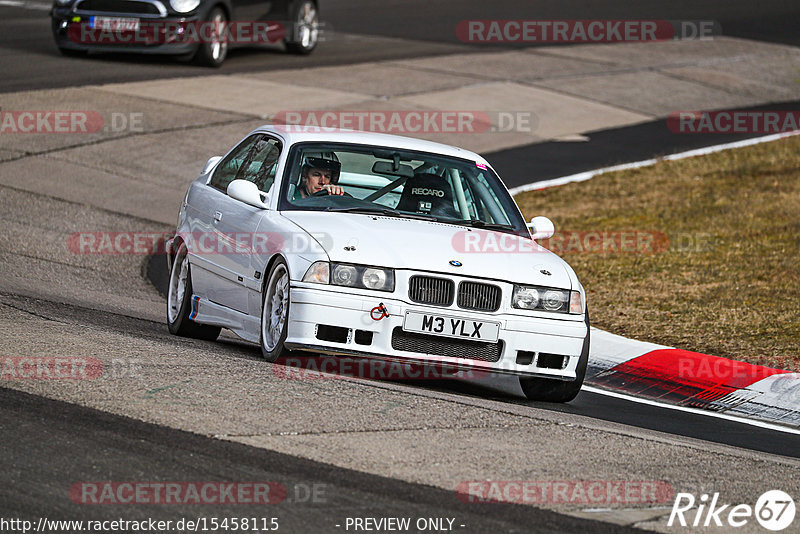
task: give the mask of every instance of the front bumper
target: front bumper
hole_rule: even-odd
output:
[[[499,313],[492,314],[459,310],[458,316],[468,320],[500,322],[498,346],[490,351],[485,342],[469,342],[425,334],[408,335],[402,329],[406,311],[411,311],[442,315],[453,315],[451,310],[386,298],[354,296],[328,286],[316,286],[312,284],[292,283],[288,331],[286,342],[287,349],[310,350],[327,354],[361,356],[399,361],[434,362],[439,365],[461,369],[477,369],[504,374],[534,376],[570,381],[576,380],[576,370],[588,330],[584,321],[551,319]],[[370,312],[381,303],[385,306],[388,316],[376,321]],[[480,359],[496,350],[499,355],[495,361]],[[329,327],[333,327],[341,335],[331,336]],[[553,366],[553,361],[561,361],[560,366]]]
[[[200,44],[193,42],[168,42],[163,32],[151,39],[142,36],[150,37],[150,34],[145,32],[116,33],[112,34],[118,42],[108,42],[108,38],[103,39],[88,31],[82,31],[91,16],[109,16],[109,13],[99,13],[77,14],[69,8],[54,8],[51,12],[53,36],[57,46],[63,49],[84,51],[140,53],[162,55],[187,55],[195,52]],[[175,25],[196,22],[200,17],[171,17],[152,19],[141,19],[143,24],[152,23],[165,28],[170,24]]]

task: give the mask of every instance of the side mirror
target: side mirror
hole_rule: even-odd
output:
[[[202,172],[200,173],[203,175],[207,174],[210,170],[214,168],[218,162],[222,159],[222,156],[214,156],[209,159],[203,168]]]
[[[555,231],[553,222],[549,218],[542,216],[533,217],[528,225],[533,239],[548,239],[553,236]]]
[[[230,197],[252,206],[264,209],[267,209],[267,205],[261,199],[261,194],[257,186],[253,183],[245,180],[238,179],[232,181],[227,188],[227,193]]]

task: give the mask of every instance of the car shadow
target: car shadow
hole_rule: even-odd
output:
[[[281,45],[264,45],[249,47],[241,47],[230,50],[223,66],[217,69],[195,64],[191,57],[119,51],[112,52],[102,51],[89,51],[86,55],[72,56],[63,59],[81,61],[97,61],[118,64],[149,66],[160,66],[177,67],[195,70],[202,73],[224,72],[226,68],[251,59],[260,55],[266,57],[285,56],[286,52]],[[58,57],[62,55],[54,48],[51,52],[52,56]]]

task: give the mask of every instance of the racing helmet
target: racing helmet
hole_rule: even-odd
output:
[[[301,171],[301,175],[306,175],[308,171],[315,168],[330,171],[331,173],[331,184],[337,184],[338,182],[341,170],[341,165],[338,158],[334,152],[305,152]]]

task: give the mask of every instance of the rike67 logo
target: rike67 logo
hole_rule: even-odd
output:
[[[687,493],[677,493],[668,521],[667,526],[679,525],[683,527],[731,527],[736,528],[745,526],[754,519],[764,528],[771,531],[782,531],[793,523],[796,511],[795,503],[791,496],[780,490],[771,490],[762,494],[757,500],[754,507],[747,504],[739,504],[734,506],[720,503],[720,493],[715,493],[711,496],[703,493],[697,501],[694,495]]]

